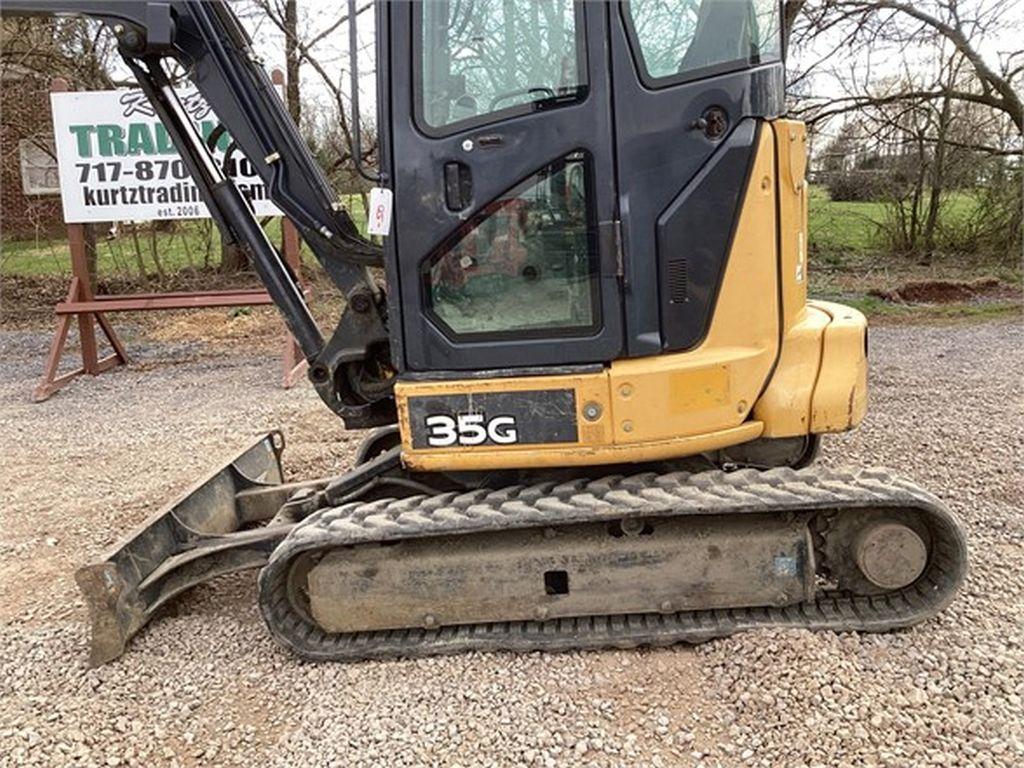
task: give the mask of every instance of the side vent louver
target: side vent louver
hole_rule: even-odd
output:
[[[679,303],[684,303],[687,299],[687,289],[688,285],[687,276],[687,262],[685,258],[676,258],[668,260],[667,269],[668,294],[670,302],[674,304]]]

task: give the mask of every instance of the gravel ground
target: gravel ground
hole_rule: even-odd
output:
[[[824,462],[896,466],[946,499],[969,527],[972,573],[960,598],[938,618],[912,630],[881,636],[758,632],[690,648],[541,655],[473,654],[450,658],[351,665],[311,665],[297,662],[268,639],[258,615],[252,574],[242,574],[196,589],[149,625],[121,660],[97,670],[86,670],[85,612],[71,574],[250,434],[280,424],[291,441],[284,457],[296,476],[343,468],[360,435],[344,431],[307,387],[281,391],[274,356],[253,351],[215,355],[205,345],[129,341],[137,360],[129,369],[77,383],[42,405],[28,400],[48,342],[44,332],[0,330],[0,527],[0,765],[281,765],[912,766],[1018,766],[1024,763],[1024,521],[1022,511],[1022,360],[1020,324],[1005,322],[979,325],[878,328],[872,336],[872,411],[861,430],[826,442]]]

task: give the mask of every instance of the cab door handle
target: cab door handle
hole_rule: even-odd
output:
[[[445,201],[448,209],[454,212],[465,210],[472,202],[472,175],[469,167],[463,163],[455,161],[445,163],[444,170]]]

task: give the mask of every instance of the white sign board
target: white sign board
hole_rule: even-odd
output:
[[[65,223],[81,223],[99,221],[207,218],[210,214],[166,130],[142,92],[137,90],[50,93]],[[280,212],[267,197],[265,186],[248,161],[237,149],[230,156],[226,171],[253,206],[257,216],[281,216]],[[178,90],[178,97],[205,140],[218,125],[217,117],[196,90]],[[213,153],[218,166],[223,164],[230,137],[223,133]]]

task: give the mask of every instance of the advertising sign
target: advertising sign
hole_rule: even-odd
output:
[[[209,217],[208,211],[166,131],[143,93],[137,90],[50,93],[62,201],[66,223],[127,220],[189,219]],[[226,174],[234,180],[259,217],[282,215],[267,197],[265,186],[244,155],[235,150],[227,160]],[[178,91],[179,99],[205,140],[219,123],[200,93],[193,89]],[[218,141],[213,156],[223,168],[225,152],[231,140],[226,133]]]

